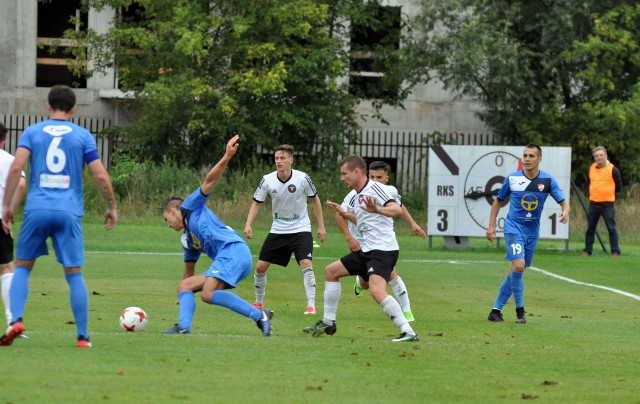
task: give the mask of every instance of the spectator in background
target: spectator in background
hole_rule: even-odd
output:
[[[588,210],[588,225],[585,237],[585,247],[583,251],[583,256],[591,256],[593,251],[594,238],[597,225],[601,216],[602,216],[608,230],[612,257],[617,258],[621,254],[618,238],[618,233],[616,228],[614,204],[616,199],[616,195],[622,190],[622,180],[620,172],[608,159],[606,150],[603,146],[599,146],[593,149],[593,153],[594,163],[590,166],[589,173],[589,196],[590,204]]]

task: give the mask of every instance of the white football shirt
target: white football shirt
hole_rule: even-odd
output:
[[[284,181],[280,180],[277,175],[277,171],[271,173],[263,176],[253,196],[253,200],[259,203],[263,203],[266,199],[267,195],[270,195],[272,200],[272,226],[270,232],[277,234],[288,234],[306,231],[311,231],[311,223],[308,215],[307,202],[307,197],[313,197],[317,195],[317,191],[310,177],[304,172],[297,170],[292,170],[290,178]]]
[[[343,202],[342,207],[355,215],[357,223],[355,233],[350,226],[351,233],[360,243],[362,252],[367,252],[371,250],[394,251],[399,249],[395,234],[393,227],[393,218],[388,217],[377,213],[370,213],[361,208],[365,203],[366,197],[373,197],[377,205],[381,207],[392,201],[401,204],[399,196],[395,187],[389,186],[369,180],[360,192],[353,190],[347,196]],[[395,189],[395,198],[393,195]]]

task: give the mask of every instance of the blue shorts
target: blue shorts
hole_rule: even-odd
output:
[[[532,262],[534,252],[537,244],[538,238],[528,238],[519,234],[509,233],[505,233],[506,252],[505,259],[511,261],[518,259],[525,259],[525,268],[530,267]]]
[[[38,210],[29,210],[24,212],[24,221],[20,229],[16,246],[16,258],[27,261],[34,260],[43,255],[48,255],[47,239],[51,237],[57,260],[64,268],[75,267],[82,267],[84,263],[84,253],[83,234],[81,217],[66,211]]]
[[[251,252],[247,244],[243,242],[236,242],[225,245],[214,258],[214,262],[207,271],[203,272],[205,276],[219,279],[225,282],[229,288],[235,288],[237,284],[251,273],[252,267],[252,257]]]

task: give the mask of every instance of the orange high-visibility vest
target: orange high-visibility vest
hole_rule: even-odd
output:
[[[597,168],[594,162],[589,169],[589,177],[590,181],[589,188],[589,200],[595,202],[615,202],[615,182],[612,174],[614,166],[609,162],[605,167]]]

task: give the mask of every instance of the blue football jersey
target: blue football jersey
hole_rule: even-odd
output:
[[[225,244],[236,242],[240,242],[245,243],[244,239],[236,232],[228,226],[223,223],[205,204],[209,196],[201,194],[200,187],[182,202],[181,211],[185,225],[185,236],[182,241],[185,261],[197,261],[202,251],[214,260],[218,252]]]
[[[44,209],[51,210],[67,210],[78,216],[84,216],[83,189],[82,172],[84,163],[90,163],[98,158],[96,143],[89,131],[68,121],[51,119],[27,127],[19,140],[18,146],[30,150],[30,174],[28,192],[24,210]]]
[[[504,233],[512,233],[521,234],[527,237],[539,237],[540,220],[545,201],[550,194],[557,203],[563,202],[565,198],[558,183],[550,174],[540,170],[538,176],[532,179],[525,176],[523,170],[520,170],[510,174],[506,177],[498,193],[497,198],[500,202],[510,196],[509,211],[506,218]]]

